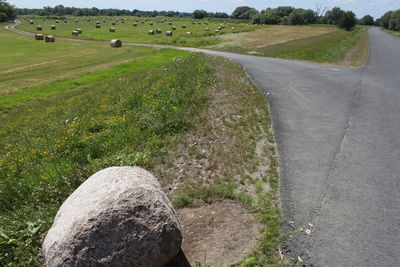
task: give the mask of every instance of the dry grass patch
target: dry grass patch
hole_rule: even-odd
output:
[[[196,120],[194,129],[185,136],[182,143],[164,159],[163,164],[157,165],[153,171],[159,177],[163,177],[162,182],[164,187],[172,194],[191,189],[210,186],[222,183],[236,183],[240,188],[244,188],[248,192],[254,192],[254,182],[263,180],[269,165],[269,152],[274,146],[266,100],[245,74],[242,69],[235,64],[225,59],[211,57],[210,64],[216,71],[215,75],[216,83],[210,90],[209,95],[208,106]]]
[[[366,64],[368,60],[369,51],[369,47],[368,28],[365,28],[360,34],[360,36],[354,46],[345,56],[343,60],[339,62],[339,65],[350,66],[361,66]]]
[[[263,28],[250,32],[238,33],[232,34],[228,34],[218,37],[222,42],[222,43],[213,46],[209,46],[208,48],[215,49],[234,46],[239,46],[247,49],[250,48],[256,48],[282,43],[293,40],[315,36],[335,31],[338,30],[334,27],[320,26],[322,27],[314,26],[302,26],[280,25],[272,25],[270,26],[263,26]]]

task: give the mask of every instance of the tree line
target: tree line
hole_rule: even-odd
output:
[[[395,31],[400,31],[400,9],[394,11],[390,11],[386,13],[378,20],[377,20],[380,26],[381,26],[384,28]]]

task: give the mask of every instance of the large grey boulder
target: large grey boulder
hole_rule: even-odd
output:
[[[139,167],[111,167],[98,172],[85,181],[63,204],[56,215],[54,222],[43,243],[43,250],[46,266],[128,266],[143,267],[163,266],[178,254],[182,240],[180,225],[175,211],[157,181],[150,173]]]

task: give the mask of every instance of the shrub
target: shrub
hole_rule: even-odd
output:
[[[369,15],[367,15],[365,16],[358,21],[358,24],[361,25],[368,25],[370,26],[375,25],[375,22],[373,17]]]
[[[2,0],[0,0],[0,22],[3,22],[13,20],[17,17],[17,13],[15,7]]]
[[[204,10],[195,10],[192,15],[193,18],[198,19],[203,19],[203,18],[208,16],[208,13]]]
[[[352,11],[348,11],[344,13],[343,13],[339,20],[337,24],[339,28],[344,29],[348,31],[353,30],[357,22],[357,20],[355,15]]]

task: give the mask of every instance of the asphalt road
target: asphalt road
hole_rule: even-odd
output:
[[[281,196],[285,223],[293,222],[296,229],[301,228],[310,230],[309,234],[304,231],[293,234],[285,250],[293,257],[301,256],[305,264],[317,266],[400,266],[400,39],[373,27],[370,32],[370,55],[368,65],[361,68],[350,68],[322,65],[303,62],[241,55],[190,48],[181,49],[220,55],[234,60],[242,65],[253,79],[256,85],[268,95],[280,160],[281,184]],[[124,43],[124,45],[139,45],[134,43]],[[158,47],[177,47],[154,45]]]
[[[238,56],[229,56],[244,66],[257,85],[268,94],[280,158],[281,172],[281,193],[285,222],[293,221],[296,228],[310,229],[311,233],[302,232],[293,235],[288,247],[292,256],[300,256],[306,264],[317,266],[400,266],[400,39],[384,32],[374,27],[370,32],[370,54],[368,65],[362,68],[343,68],[290,61]]]

